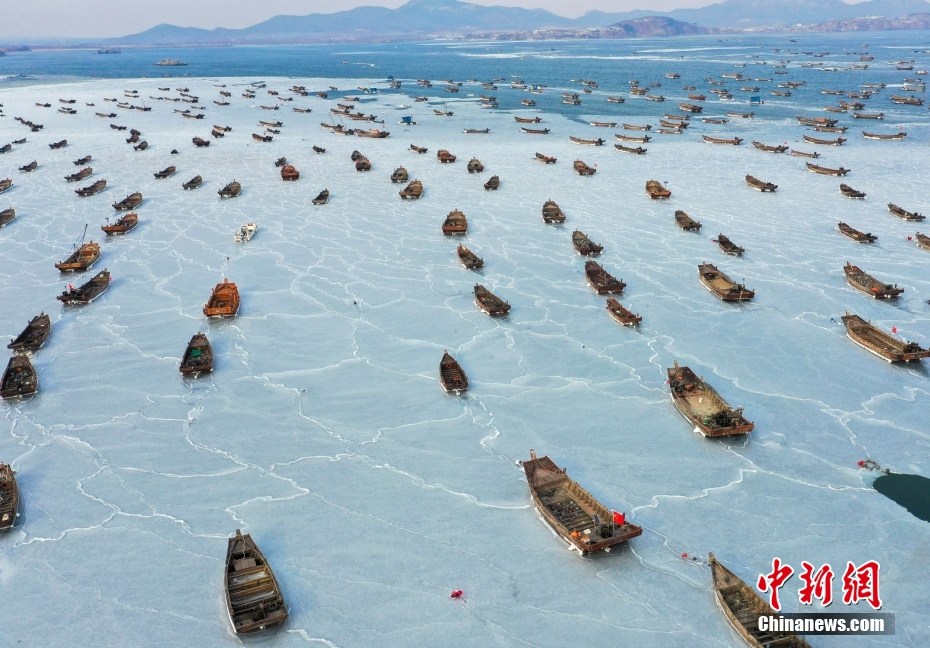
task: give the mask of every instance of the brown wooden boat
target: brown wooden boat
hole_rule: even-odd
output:
[[[112,205],[115,210],[120,211],[128,211],[137,208],[143,201],[143,195],[139,192],[134,192],[122,200]]]
[[[0,211],[0,228],[6,226],[16,218],[16,213],[14,208],[11,207]]]
[[[265,143],[270,143],[273,139],[273,135],[263,135],[255,133],[252,133],[252,138],[257,141]]]
[[[647,131],[651,130],[652,126],[648,124],[642,125],[630,124],[626,123],[622,123],[622,127],[626,130]]]
[[[406,168],[402,166],[395,169],[390,178],[392,183],[402,183],[407,182],[409,178],[409,174]]]
[[[905,362],[918,361],[924,358],[930,357],[930,349],[921,348],[918,343],[901,340],[884,331],[857,315],[848,313],[841,317],[848,337],[859,346],[889,362]]]
[[[553,164],[557,162],[557,158],[550,156],[537,152],[534,157],[539,161],[540,161],[546,164]]]
[[[710,292],[723,301],[730,302],[748,301],[754,299],[754,291],[748,289],[742,284],[736,283],[714,265],[707,263],[698,264],[699,276],[702,283]]]
[[[564,213],[556,202],[550,199],[544,203],[542,210],[542,216],[545,223],[563,223],[566,217]]]
[[[81,197],[89,197],[101,192],[107,187],[107,180],[97,180],[92,184],[74,191]]]
[[[69,284],[68,288],[58,295],[57,299],[67,305],[83,305],[88,304],[104,293],[109,287],[111,277],[108,269],[104,269],[84,284],[77,288],[75,288]]]
[[[64,139],[54,143],[51,143],[48,145],[50,149],[60,149],[66,147],[68,143],[66,139]]]
[[[135,228],[138,224],[138,215],[134,212],[129,212],[121,217],[114,223],[109,223],[109,220],[106,225],[101,226],[101,229],[108,235],[121,235]]]
[[[205,139],[198,136],[192,137],[192,143],[197,147],[201,148],[209,146],[211,142]],[[222,136],[223,131],[218,131],[214,129],[211,133],[215,137]]]
[[[603,251],[603,246],[597,244],[592,241],[584,233],[579,230],[575,230],[572,235],[572,244],[575,250],[580,254],[584,256],[589,256],[598,255]]]
[[[894,215],[905,220],[912,221],[921,221],[925,219],[925,216],[915,211],[908,211],[893,203],[888,203],[888,210]]]
[[[465,392],[468,387],[468,380],[466,375],[459,364],[448,352],[445,352],[440,362],[440,371],[439,378],[441,386],[446,392],[459,394]]]
[[[641,535],[643,528],[627,521],[624,514],[608,509],[577,483],[567,476],[566,470],[557,466],[547,455],[539,459],[531,449],[530,460],[521,462],[533,502],[543,520],[575,550],[584,555],[600,552],[608,552],[616,545]]]
[[[930,236],[917,232],[915,237],[918,247],[925,250],[930,250]]]
[[[202,185],[203,181],[202,176],[198,175],[190,180],[182,184],[183,189],[188,190],[196,189]]]
[[[500,185],[500,179],[498,175],[493,175],[483,184],[484,190],[495,190],[499,189]]]
[[[596,174],[596,168],[590,166],[582,160],[574,160],[573,167],[576,172],[577,173],[582,176],[588,176]]]
[[[729,123],[729,119],[725,118],[702,118],[702,122],[711,124],[720,125],[724,124]]]
[[[370,161],[367,157],[363,156],[355,160],[355,167],[356,171],[363,172],[370,171],[372,166]]]
[[[746,183],[751,187],[761,192],[773,192],[777,189],[777,185],[773,183],[760,180],[751,175],[746,174],[745,179]]]
[[[72,251],[67,258],[55,264],[55,267],[62,272],[74,272],[88,270],[100,257],[100,247],[98,243],[91,241],[83,244],[83,234],[82,236],[82,242],[75,245]],[[85,224],[84,233],[86,234],[87,227]]]
[[[617,122],[598,121],[590,121],[589,124],[595,127],[604,127],[613,128],[617,126]]]
[[[287,181],[294,181],[298,180],[300,175],[299,172],[295,166],[291,164],[284,164],[281,168],[281,174],[282,180]]]
[[[679,109],[686,112],[695,114],[703,112],[703,106],[695,104],[689,103],[679,103]],[[692,95],[698,97],[703,97],[703,95]]]
[[[313,145],[312,148],[313,151],[318,154],[322,154],[325,153],[325,148],[315,145]]]
[[[35,394],[38,389],[38,376],[33,365],[26,354],[16,354],[11,357],[0,381],[0,398],[4,399],[19,398]]]
[[[161,171],[154,173],[154,177],[157,179],[164,179],[175,175],[176,171],[176,167],[172,165],[168,167]]]
[[[841,145],[847,141],[846,138],[840,137],[832,140],[828,139],[824,139],[816,138],[812,136],[806,134],[801,137],[805,140],[810,143],[824,145],[830,145],[837,146]]]
[[[889,98],[891,102],[896,104],[903,105],[913,105],[918,106],[923,104],[923,99],[916,97],[912,96],[900,95],[891,95]]]
[[[88,164],[92,159],[92,155],[88,155],[76,160],[74,160],[73,163],[76,166],[82,166]]]
[[[676,210],[675,217],[676,222],[680,228],[686,231],[698,231],[702,226],[700,222],[696,221],[685,212],[682,210]]]
[[[88,177],[93,173],[93,169],[90,167],[86,167],[76,172],[65,177],[66,181],[71,182],[82,180]]]
[[[862,131],[862,134],[865,139],[880,140],[902,140],[906,137],[907,133],[903,131],[900,131],[896,133],[886,134],[882,134]]]
[[[636,326],[640,324],[642,320],[642,316],[634,314],[613,297],[608,297],[606,304],[606,308],[610,316],[620,324],[626,326]]]
[[[38,168],[38,164],[36,160],[33,161],[25,165],[19,167],[20,172],[32,172]]]
[[[657,180],[648,180],[645,186],[646,192],[652,200],[660,199],[665,199],[670,198],[671,192],[666,188]]]
[[[134,150],[139,151],[143,151],[148,149],[149,145],[147,141],[143,140],[137,144],[133,147]]]
[[[467,220],[463,212],[456,209],[450,212],[447,216],[441,227],[443,234],[450,235],[462,235],[467,233]]]
[[[843,222],[839,222],[837,226],[839,230],[842,234],[855,241],[861,243],[873,243],[878,237],[870,233],[865,233],[858,230]]]
[[[850,170],[842,167],[836,168],[831,168],[822,166],[807,162],[806,165],[807,169],[811,172],[823,175],[838,176],[844,176],[848,174]]]
[[[514,116],[515,121],[519,123],[538,123],[542,122],[542,118],[537,116],[529,118],[527,117]]]
[[[328,189],[324,189],[312,200],[312,204],[317,205],[323,205],[327,203],[329,199],[330,193]]]
[[[229,539],[226,559],[225,580],[225,595],[228,615],[234,631],[238,634],[252,634],[283,623],[287,618],[288,614],[284,599],[273,571],[262,553],[249,534],[243,534],[237,528],[235,537]]]
[[[627,135],[620,133],[615,133],[615,139],[622,141],[637,143],[646,143],[652,140],[649,135],[637,136],[633,136]]]
[[[15,477],[15,472],[9,464],[0,463],[0,532],[9,531],[14,525],[18,514],[19,504],[19,492]]]
[[[225,277],[223,282],[216,285],[208,301],[203,308],[203,312],[208,318],[225,317],[233,317],[237,315],[240,303],[240,299],[237,285],[228,281]]]
[[[201,373],[207,372],[211,372],[213,368],[213,354],[211,345],[206,335],[201,332],[197,332],[190,340],[186,348],[181,361],[179,369],[181,374],[186,375],[192,375],[195,377]]]
[[[641,155],[646,153],[647,149],[641,146],[635,147],[631,147],[620,144],[615,144],[614,146],[616,150],[628,153]]]
[[[745,249],[735,244],[726,236],[719,233],[717,239],[712,240],[717,243],[723,252],[729,255],[736,256],[742,256]]]
[[[789,147],[785,145],[767,145],[761,142],[753,140],[752,145],[757,149],[765,152],[778,153],[783,153],[787,151]]]
[[[844,267],[844,271],[848,283],[853,287],[876,299],[895,299],[904,292],[904,289],[896,285],[888,284],[880,281],[857,266],[847,262]]]
[[[422,196],[424,188],[423,183],[417,179],[413,179],[402,191],[398,192],[402,199],[409,200],[414,200],[418,199]]]
[[[775,631],[759,631],[759,617],[766,616],[774,618],[778,615],[765,600],[750,586],[717,561],[713,553],[709,553],[708,563],[710,566],[715,596],[719,606],[730,624],[750,648],[810,648],[810,644],[805,639],[794,634]]]
[[[440,149],[437,153],[438,160],[442,163],[452,163],[456,161],[456,156],[452,154],[446,149]]]
[[[855,189],[847,184],[843,183],[840,186],[840,190],[842,194],[850,198],[859,199],[863,199],[866,197],[866,193]]]
[[[586,139],[574,136],[570,136],[569,138],[573,143],[578,144],[585,145],[602,146],[605,142],[605,140],[601,138],[593,139]]]
[[[507,315],[511,307],[508,303],[492,293],[486,288],[479,284],[475,284],[474,289],[475,301],[480,310],[492,316],[502,316]]]
[[[715,389],[702,380],[688,367],[681,367],[676,361],[673,367],[666,370],[674,405],[683,416],[705,437],[718,437],[748,434],[755,426],[744,417],[742,408],[731,408]]]
[[[457,255],[464,268],[472,270],[477,270],[483,267],[483,259],[482,259],[464,245],[459,244],[457,247]]]
[[[51,332],[51,321],[49,316],[43,312],[30,320],[22,332],[6,346],[8,348],[17,353],[30,351],[34,352],[40,349],[45,343],[49,337]]]
[[[839,120],[825,117],[807,118],[808,117],[797,116],[796,119],[800,124],[811,126],[834,126]]]
[[[12,179],[8,178],[4,178],[6,179],[0,180],[0,194],[8,190],[12,187],[13,183]]]
[[[484,171],[484,165],[476,158],[472,158],[467,164],[467,169],[468,173],[479,173]]]
[[[622,293],[626,286],[624,282],[615,278],[596,262],[592,260],[586,261],[584,269],[587,283],[599,294],[617,294]]]
[[[424,154],[429,150],[425,147],[418,146],[414,144],[410,144],[410,149],[417,153],[422,154]]]
[[[793,149],[789,150],[791,155],[797,157],[811,158],[815,159],[820,157],[820,153],[816,152],[806,152],[798,150]]]
[[[241,184],[237,181],[234,180],[222,188],[218,193],[221,198],[227,198],[236,197],[240,195],[241,191]]]
[[[737,137],[729,138],[722,138],[710,136],[705,134],[702,137],[705,142],[709,143],[718,144],[739,145],[743,142],[742,138]]]

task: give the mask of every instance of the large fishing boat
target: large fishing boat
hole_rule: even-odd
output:
[[[742,408],[731,408],[715,389],[702,380],[688,367],[682,367],[676,361],[673,367],[666,370],[674,405],[686,420],[692,423],[698,431],[706,437],[717,437],[747,434],[752,431],[754,424],[744,418]]]

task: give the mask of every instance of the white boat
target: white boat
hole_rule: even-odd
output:
[[[234,237],[236,242],[245,242],[251,240],[257,230],[257,224],[253,222],[249,222],[241,226],[241,227],[236,233]]]

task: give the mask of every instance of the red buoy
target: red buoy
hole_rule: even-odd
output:
[[[462,597],[463,595],[463,591],[458,589],[457,590],[453,590],[450,595],[450,598],[457,599]]]

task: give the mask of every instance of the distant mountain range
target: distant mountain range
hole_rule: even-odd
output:
[[[632,11],[615,13],[592,11],[576,19],[567,18],[548,11],[496,6],[482,6],[458,0],[411,0],[399,8],[361,7],[336,13],[299,16],[278,16],[250,27],[239,29],[212,29],[186,28],[163,24],[143,32],[107,41],[114,45],[139,45],[316,42],[330,40],[361,40],[378,41],[427,36],[453,36],[474,33],[507,32],[532,32],[538,30],[579,30],[612,27],[630,36],[671,35],[716,30],[777,29],[798,30],[798,24],[817,32],[817,25],[829,24],[821,31],[863,28],[862,18],[883,17],[893,19],[915,14],[930,14],[930,4],[924,0],[872,0],[856,4],[847,4],[841,0],[729,0],[698,9],[679,9],[668,12]],[[668,18],[670,22],[647,24],[640,20],[658,16]]]

